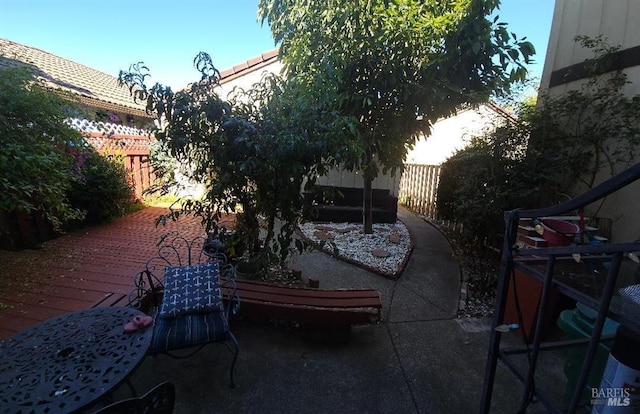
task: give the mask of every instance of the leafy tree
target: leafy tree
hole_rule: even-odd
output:
[[[206,53],[200,53],[194,61],[202,76],[201,80],[192,84],[185,90],[174,92],[169,88],[158,84],[148,89],[144,83],[148,70],[142,65],[133,66],[129,72],[120,74],[120,80],[128,85],[137,98],[146,99],[148,111],[155,111],[162,126],[156,133],[156,137],[178,162],[189,167],[186,171],[192,180],[204,184],[205,191],[203,198],[185,200],[178,210],[173,211],[163,218],[177,218],[180,214],[193,214],[201,218],[207,232],[223,237],[227,234],[217,225],[224,213],[237,212],[234,234],[226,242],[234,244],[239,240],[246,250],[245,262],[256,265],[255,269],[263,271],[273,264],[283,266],[292,252],[304,250],[306,246],[299,240],[294,243],[294,232],[302,214],[303,201],[301,193],[303,186],[312,184],[317,175],[326,172],[326,166],[333,163],[333,141],[343,142],[335,131],[349,130],[349,119],[334,114],[324,100],[328,94],[308,97],[308,83],[284,82],[276,76],[267,77],[247,91],[236,90],[229,102],[222,101],[213,90],[218,86],[219,74]]]
[[[80,134],[64,122],[68,116],[65,110],[74,106],[71,97],[49,91],[44,86],[37,82],[26,68],[0,68],[0,135],[2,142],[0,149],[0,210],[7,213],[18,211],[29,213],[36,211],[43,212],[58,229],[64,221],[81,217],[80,212],[69,204],[67,193],[74,177],[74,149],[82,147],[83,141]]]
[[[357,145],[345,152],[344,166],[348,169],[362,169],[364,181],[364,228],[366,233],[372,233],[371,202],[371,184],[382,165],[383,171],[401,168],[407,148],[412,146],[418,133],[423,132],[428,135],[430,127],[437,119],[451,115],[463,103],[485,101],[491,92],[506,90],[510,82],[524,79],[526,72],[520,59],[527,63],[534,50],[531,44],[508,32],[507,25],[489,17],[499,5],[499,0],[414,1],[408,0],[330,0],[323,2],[312,2],[305,0],[259,0],[259,18],[270,25],[276,43],[280,43],[280,51],[290,77],[305,76],[320,77],[333,88],[336,109],[343,115],[352,117],[358,121],[354,134]]]
[[[275,248],[270,252],[282,267],[290,252],[294,234],[302,217],[304,202],[301,189],[311,189],[317,176],[327,173],[329,167],[337,165],[341,155],[338,150],[343,138],[353,126],[352,119],[338,116],[326,100],[331,94],[310,95],[309,91],[323,89],[321,84],[313,85],[313,79],[308,79],[311,83],[284,80],[277,75],[268,75],[247,90],[236,89],[230,100],[233,116],[228,123],[238,123],[244,125],[236,132],[225,126],[228,135],[237,134],[234,139],[242,139],[247,149],[235,152],[239,162],[248,162],[243,173],[247,176],[256,215],[264,218],[265,237],[264,244],[268,247],[272,242]],[[304,247],[299,240],[295,250],[302,251]],[[276,224],[280,224],[275,235]]]

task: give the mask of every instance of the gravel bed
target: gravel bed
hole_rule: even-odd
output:
[[[373,225],[373,234],[364,234],[361,223],[317,223],[309,222],[301,225],[300,229],[304,236],[315,243],[325,242],[323,250],[328,253],[382,275],[394,278],[398,277],[404,267],[413,246],[410,235],[405,225],[400,220],[395,223],[378,223]]]

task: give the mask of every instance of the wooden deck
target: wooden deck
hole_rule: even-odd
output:
[[[44,243],[41,249],[16,252],[0,251],[0,341],[21,330],[63,313],[95,306],[117,304],[132,288],[132,279],[135,273],[144,267],[145,260],[157,253],[156,244],[161,236],[170,231],[177,231],[187,238],[205,234],[198,220],[190,217],[156,228],[154,219],[167,210],[160,208],[147,208],[121,218],[108,225],[85,229]]]

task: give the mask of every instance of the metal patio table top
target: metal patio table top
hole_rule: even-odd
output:
[[[143,313],[132,308],[118,307],[98,307],[66,314],[50,319],[0,342],[0,413],[70,413],[87,407],[104,397],[127,379],[144,358],[150,346],[153,331],[152,327],[130,334],[124,333],[124,325],[135,316]]]

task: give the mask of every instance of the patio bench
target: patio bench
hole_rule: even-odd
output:
[[[338,335],[347,334],[353,325],[373,324],[381,321],[381,313],[382,305],[380,293],[374,289],[323,289],[276,285],[264,282],[241,280],[236,279],[236,294],[242,298],[242,305],[239,311],[239,315],[252,319],[282,321],[300,324],[305,333],[328,333]],[[223,289],[223,298],[227,300],[232,291]]]

